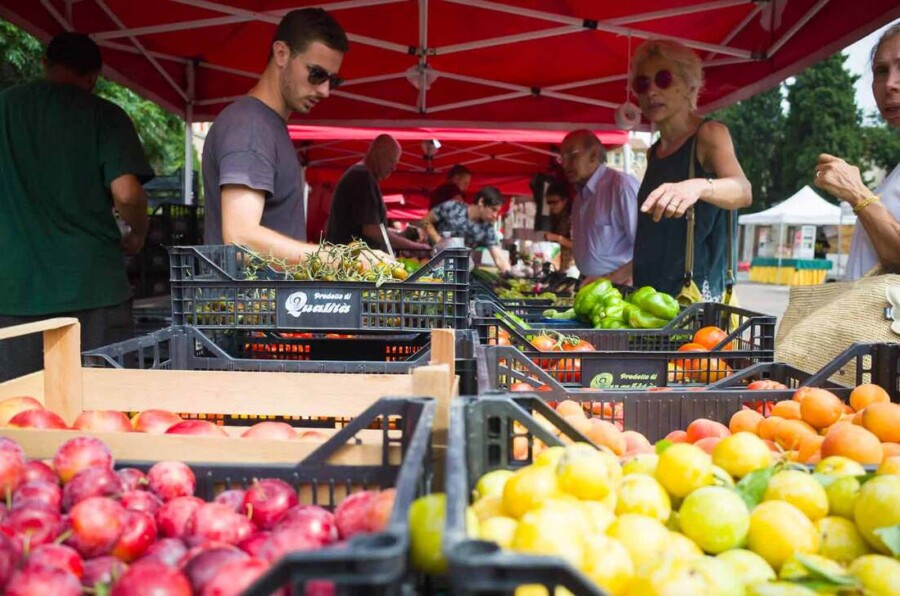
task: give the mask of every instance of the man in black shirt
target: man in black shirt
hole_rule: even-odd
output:
[[[386,251],[384,239],[386,234],[392,246],[399,249],[428,249],[430,245],[414,242],[386,228],[386,209],[378,183],[386,178],[395,170],[401,154],[401,147],[391,135],[384,134],[377,137],[371,144],[363,161],[352,166],[344,173],[336,185],[331,204],[326,232],[326,240],[335,244],[346,244],[355,239],[363,240],[371,247]]]
[[[431,193],[429,209],[432,209],[447,201],[454,200],[465,202],[465,191],[468,187],[471,181],[471,172],[464,165],[456,164],[447,172],[447,182],[439,186]]]

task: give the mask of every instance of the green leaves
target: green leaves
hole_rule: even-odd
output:
[[[776,467],[770,466],[770,467],[754,471],[747,475],[738,482],[735,489],[745,502],[750,510],[757,506],[762,500],[769,482],[776,471]]]

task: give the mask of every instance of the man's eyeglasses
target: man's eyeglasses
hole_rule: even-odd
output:
[[[331,90],[337,89],[345,81],[336,74],[330,73],[322,67],[317,65],[312,65],[304,64],[308,70],[308,81],[311,85],[318,86],[328,81]]]
[[[672,72],[666,69],[662,69],[655,73],[652,81],[658,89],[663,90],[667,89],[673,84],[673,76]],[[635,93],[640,95],[645,93],[649,90],[651,82],[651,78],[645,75],[641,75],[634,78],[632,83],[632,87]]]
[[[582,151],[577,149],[559,154],[556,158],[557,162],[561,164],[566,162],[570,162],[574,160],[576,155]]]

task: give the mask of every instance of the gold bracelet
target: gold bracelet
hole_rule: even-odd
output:
[[[858,202],[854,205],[852,209],[855,214],[857,214],[865,208],[871,204],[880,201],[880,196],[874,195]]]

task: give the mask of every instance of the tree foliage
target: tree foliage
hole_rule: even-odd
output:
[[[119,105],[133,121],[149,161],[156,172],[160,174],[173,172],[184,165],[184,121],[179,117],[168,112],[153,102],[144,99],[125,87],[101,77],[95,89],[95,93]],[[0,89],[38,79],[42,76],[42,59],[45,49],[38,40],[10,23],[0,20]]]
[[[783,97],[781,85],[714,113],[711,117],[726,124],[729,128],[735,147],[736,155],[753,189],[753,202],[750,211],[764,210],[781,199],[780,192],[780,164],[778,150],[784,139],[784,127],[785,115],[782,107]]]
[[[865,151],[865,145],[861,131],[861,114],[855,102],[854,83],[859,77],[848,72],[844,65],[847,56],[839,53],[801,72],[793,84],[788,85],[787,99],[790,107],[785,123],[784,143],[782,147],[782,171],[783,189],[787,197],[811,182],[818,155],[824,153],[839,156],[851,163],[862,164]]]

